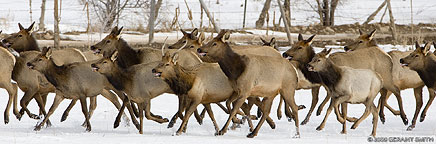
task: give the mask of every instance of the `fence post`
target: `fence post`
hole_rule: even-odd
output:
[[[243,22],[243,30],[245,27],[246,15],[247,1],[248,0],[245,0],[244,9]]]
[[[284,12],[284,8],[283,8],[281,3],[280,0],[277,0],[280,10],[284,25],[285,25],[285,28],[287,35],[288,40],[290,45],[292,45],[292,39],[290,33],[289,27],[287,22],[288,18],[286,17],[286,13]]]
[[[214,27],[215,31],[218,33],[220,30],[219,26],[216,24],[214,19],[211,15],[203,0],[199,0],[201,5],[203,9],[206,13],[206,14],[208,17],[210,21]]]

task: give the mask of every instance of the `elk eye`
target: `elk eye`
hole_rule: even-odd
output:
[[[320,62],[320,60],[317,60],[317,62]]]
[[[108,62],[105,61],[102,63],[106,64]]]
[[[298,47],[298,49],[302,49],[302,47]]]
[[[418,57],[418,55],[416,55],[413,57]]]
[[[18,34],[18,37],[22,37],[21,33],[19,36]]]
[[[213,43],[213,46],[216,46],[217,44],[218,43]]]
[[[195,47],[191,45],[190,48],[194,48]]]
[[[363,41],[359,41],[359,43],[363,43]]]
[[[41,57],[39,60],[38,58],[38,61],[42,61]]]
[[[108,41],[107,39],[106,43],[110,43],[109,39]]]
[[[184,41],[181,43],[186,43],[186,41]]]
[[[169,66],[168,62],[166,65],[165,63],[165,66]]]

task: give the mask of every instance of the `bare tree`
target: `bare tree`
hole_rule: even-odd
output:
[[[269,9],[271,4],[271,0],[266,0],[264,6],[258,19],[256,22],[256,28],[260,28],[264,25],[265,21],[265,18],[267,13]]]
[[[55,19],[54,26],[54,47],[58,49],[59,49],[60,45],[58,44],[60,44],[59,27],[60,17],[59,19],[59,15],[58,11],[59,12],[58,8],[59,8],[58,4],[59,0],[54,0],[54,21]]]
[[[39,20],[39,26],[38,24],[39,29],[37,30],[41,31],[45,31],[44,16],[45,18],[45,8],[46,0],[42,0],[41,9],[41,14]]]
[[[333,26],[334,24],[335,15],[335,11],[339,2],[339,0],[322,0],[322,3],[321,0],[316,0],[317,8],[316,12],[317,11],[320,18],[320,23],[324,26]],[[306,0],[306,2],[311,6],[313,10],[315,8]]]

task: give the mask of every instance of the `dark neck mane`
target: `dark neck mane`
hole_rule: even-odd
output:
[[[236,81],[239,77],[245,71],[246,65],[246,57],[244,56],[242,56],[234,52],[230,47],[228,43],[225,43],[225,46],[224,51],[220,57],[219,55],[218,61],[218,65],[219,63],[220,67],[225,74],[228,78],[228,79],[232,81]]]
[[[294,63],[298,69],[302,72],[305,78],[312,83],[321,84],[322,82],[320,75],[319,76],[318,72],[310,71],[308,69],[308,64],[306,63],[301,63],[297,61],[294,62]]]
[[[38,44],[36,40],[36,39],[33,34],[29,37],[31,37],[29,41],[29,49],[25,50],[28,51],[34,50],[37,51],[41,51],[41,50],[38,46]]]
[[[140,64],[141,62],[139,57],[137,51],[130,47],[128,44],[126,44],[128,43],[121,38],[118,41],[117,48],[119,56],[117,60],[117,64],[122,68],[127,68],[133,65]]]
[[[64,65],[60,66],[57,66],[54,62],[52,58],[49,61],[49,63],[48,68],[44,71],[42,71],[42,72],[46,78],[53,86],[58,87],[59,85],[58,81],[62,81],[61,79],[65,77],[66,75],[66,67]]]
[[[127,70],[115,64],[115,68],[114,68],[113,72],[105,74],[103,74],[113,86],[116,90],[123,91],[125,90],[125,86],[124,88],[125,82],[127,80],[129,80],[130,76],[127,75]]]
[[[434,73],[436,70],[436,57],[431,54],[427,54],[430,56],[427,56],[424,65],[424,69],[422,69],[416,70],[420,77],[423,81],[427,87],[431,88],[435,88],[436,77]]]
[[[327,64],[326,68],[319,72],[319,74],[322,80],[323,84],[329,88],[330,90],[334,91],[336,86],[341,79],[342,75],[341,75],[339,67],[334,64],[329,58]]]
[[[190,74],[182,67],[178,65],[176,65],[175,67],[174,65],[175,74],[176,75],[168,78],[165,78],[165,80],[164,80],[169,86],[174,93],[174,94],[179,95],[183,95],[188,93],[188,92],[192,87],[194,80],[194,76]]]

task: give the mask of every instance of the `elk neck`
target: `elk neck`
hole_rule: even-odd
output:
[[[338,84],[341,79],[342,76],[340,68],[333,63],[330,59],[327,59],[327,62],[325,68],[320,71],[319,74],[324,85],[326,85],[330,90],[334,90],[336,85]]]
[[[175,65],[174,67],[175,75],[169,77],[164,80],[169,86],[173,92],[177,95],[182,95],[187,94],[192,87],[195,79],[195,76],[179,65]]]
[[[130,47],[126,41],[123,39],[121,37],[118,41],[117,46],[116,46],[119,53],[119,56],[117,60],[117,64],[123,68],[127,68],[133,65],[140,64],[141,62],[139,57],[138,56],[137,51]]]
[[[227,42],[226,41],[224,51],[218,60],[218,63],[220,67],[225,74],[228,78],[228,79],[232,81],[236,81],[242,74],[245,71],[246,67],[246,57],[244,56],[242,56],[236,53],[232,50]]]
[[[67,77],[67,71],[66,73],[67,66],[63,65],[61,66],[57,66],[54,62],[52,58],[50,58],[46,69],[42,71],[41,72],[52,85],[56,87],[60,85],[57,84],[61,84],[58,82],[60,82]]]
[[[114,87],[116,89],[120,91],[124,91],[125,89],[125,87],[124,86],[126,81],[130,80],[131,76],[128,75],[130,75],[127,70],[123,68],[116,64],[114,64],[114,69],[109,73],[103,73],[103,74]]]
[[[429,54],[426,57],[424,64],[424,68],[422,69],[415,69],[427,87],[434,88],[436,80],[436,75],[435,77],[434,73],[436,70],[436,56],[432,55],[434,54]]]

